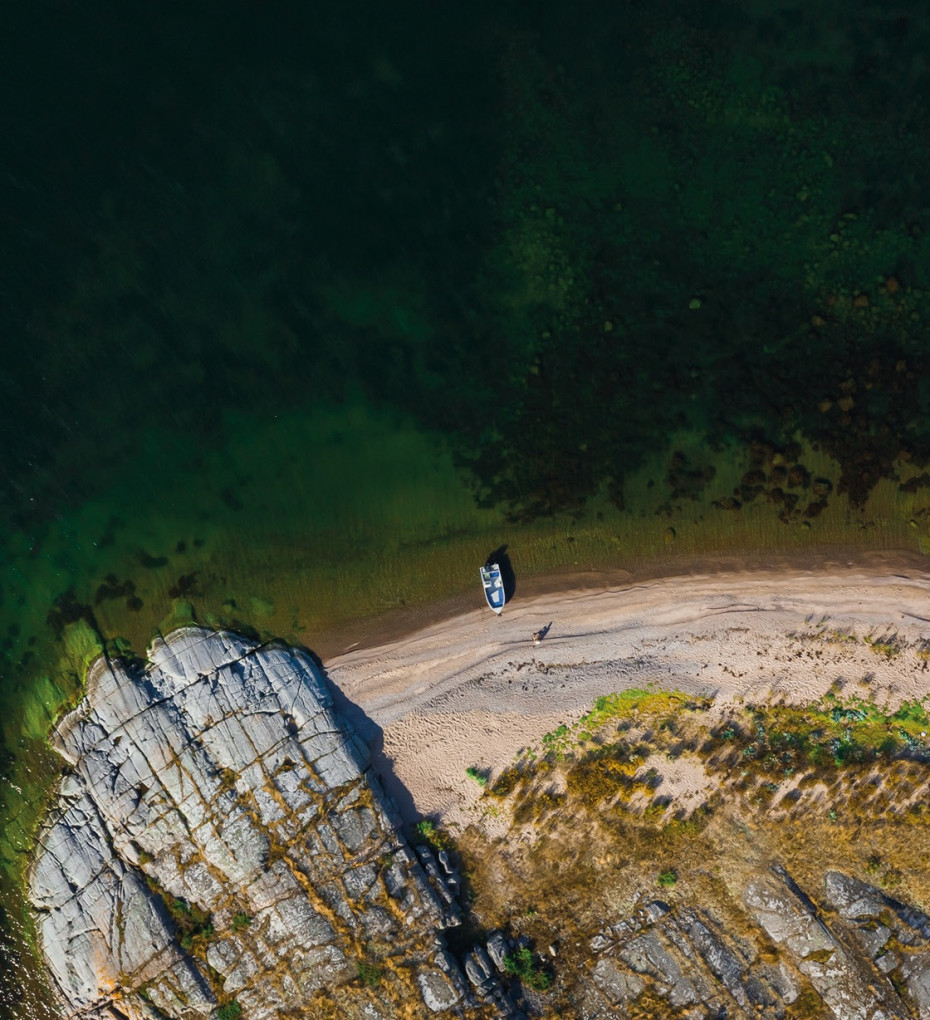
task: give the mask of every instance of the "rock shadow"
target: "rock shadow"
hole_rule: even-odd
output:
[[[392,759],[384,753],[383,729],[367,715],[361,707],[350,700],[338,685],[332,681],[320,657],[304,646],[304,651],[310,656],[332,699],[334,709],[343,722],[367,749],[370,759],[370,768],[380,783],[384,791],[395,804],[403,824],[413,824],[423,817],[416,807],[411,794],[395,772]]]
[[[508,545],[504,544],[487,555],[486,564],[498,563],[500,569],[505,597],[505,604],[511,601],[516,591],[516,578],[512,563],[507,551]]]

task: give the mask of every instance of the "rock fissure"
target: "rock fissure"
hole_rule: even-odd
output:
[[[370,770],[367,755],[334,708],[325,684],[308,655],[273,643],[258,647],[235,635],[187,628],[154,642],[145,672],[104,661],[89,676],[86,701],[62,720],[53,740],[73,769],[42,831],[29,883],[51,981],[68,1015],[95,1020],[204,1020],[233,1005],[248,1020],[267,1020],[306,1009],[322,995],[347,1005],[346,1017],[404,1017],[418,1000],[427,1012],[489,1017],[442,946],[440,930],[460,916],[443,878],[427,874],[399,833],[396,812]],[[511,1012],[502,993],[494,1016]]]

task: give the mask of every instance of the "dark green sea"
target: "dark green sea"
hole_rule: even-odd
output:
[[[84,668],[98,652],[139,657],[156,631],[190,620],[313,644],[352,618],[419,610],[477,587],[477,564],[505,542],[519,577],[727,553],[902,548],[930,552],[930,20],[921,4],[785,0],[470,5],[266,2],[115,4],[37,0],[5,10],[0,33],[0,914],[0,1012],[46,1016],[18,891],[35,824],[59,764],[45,748],[48,725],[79,696]]]

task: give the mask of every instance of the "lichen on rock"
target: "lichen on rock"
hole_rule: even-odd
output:
[[[42,832],[30,879],[32,901],[52,985],[66,1011],[97,1020],[218,1017],[271,1018],[331,999],[351,1001],[359,1016],[393,1016],[392,1004],[420,1002],[426,1012],[482,1010],[436,933],[457,919],[455,903],[438,872],[429,876],[401,835],[397,813],[369,769],[368,753],[336,712],[322,676],[308,655],[285,646],[255,644],[234,634],[186,628],[154,641],[144,671],[101,659],[90,672],[86,700],[58,726],[53,742],[70,766]]]

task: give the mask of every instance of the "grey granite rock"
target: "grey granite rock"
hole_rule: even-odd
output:
[[[478,946],[465,956],[465,973],[471,983],[480,995],[485,996],[493,990],[497,983],[493,965],[484,949]]]
[[[828,871],[824,877],[824,893],[826,901],[844,918],[855,919],[866,917],[876,917],[881,913],[883,906],[881,893],[873,887],[856,879],[836,871]]]
[[[598,933],[589,940],[589,947],[593,953],[600,953],[610,948],[614,945],[614,940],[603,933]]]
[[[870,927],[855,928],[855,934],[868,955],[874,958],[884,947],[891,936],[891,930],[883,924],[877,924],[874,928]]]
[[[900,961],[896,953],[890,952],[879,956],[876,960],[876,965],[883,974],[889,974],[899,966]]]
[[[499,973],[504,973],[505,969],[505,959],[510,951],[510,947],[506,938],[502,932],[493,932],[488,936],[487,943],[487,952]]]
[[[918,1015],[922,1018],[930,1017],[930,955],[926,952],[905,955],[900,965],[899,972],[906,985],[907,991],[911,999],[917,1007]],[[895,968],[889,967],[889,971]]]
[[[628,1015],[643,993],[666,1000],[668,1015],[684,1017],[781,1020],[804,993],[813,990],[838,1020],[891,1020],[930,1015],[930,952],[923,949],[889,952],[882,949],[893,933],[874,918],[834,918],[835,932],[811,899],[782,869],[773,868],[772,873],[757,874],[740,890],[750,915],[781,950],[774,961],[764,939],[756,939],[752,928],[735,930],[703,907],[679,903],[649,920],[648,904],[634,911],[633,917],[609,922],[586,940],[594,965],[572,986],[580,1017],[590,1020]],[[860,900],[865,890],[850,885],[853,896],[843,902]],[[898,913],[913,912],[914,908],[898,903]],[[883,916],[895,913],[884,903]],[[894,970],[894,985],[884,976]]]
[[[369,770],[367,754],[334,711],[329,693],[313,662],[300,651],[274,646],[259,647],[237,635],[187,628],[155,641],[143,674],[102,661],[92,669],[85,701],[60,724],[53,741],[72,769],[42,830],[31,876],[31,897],[51,982],[65,1010],[95,1020],[119,1014],[129,1020],[149,1020],[154,1010],[181,1020],[212,1016],[219,1005],[236,998],[248,1020],[264,1020],[296,1011],[313,995],[353,981],[373,944],[401,964],[390,969],[398,1001],[413,994],[432,1013],[456,1009],[466,990],[455,960],[446,954],[436,969],[434,932],[458,912],[435,857],[423,854],[426,874],[396,829],[396,813]],[[384,996],[362,985],[351,993],[360,1016],[391,1016]],[[482,972],[494,970],[484,952],[476,960],[489,991],[494,983]]]
[[[746,1008],[750,1002],[750,997],[744,985],[744,968],[735,954],[725,943],[700,920],[692,915],[685,919],[687,933],[709,969],[721,982],[740,1007]]]
[[[601,958],[595,965],[592,972],[592,978],[598,987],[614,1005],[626,1004],[636,998],[645,989],[645,983],[639,975],[631,972],[625,968],[620,968],[615,961],[609,958]]]
[[[874,970],[866,970],[861,961],[850,953],[833,934],[823,919],[816,915],[807,899],[799,895],[791,882],[779,877],[754,880],[744,890],[743,899],[751,913],[776,944],[785,946],[795,958],[799,970],[806,975],[827,1006],[842,1020],[886,1020],[908,1017],[908,1010],[890,984],[877,982]]]
[[[647,924],[654,924],[670,912],[670,906],[662,901],[656,900],[647,904],[643,909],[644,917]]]
[[[630,968],[638,973],[651,975],[658,980],[673,1007],[677,1008],[699,1002],[699,995],[691,979],[684,974],[680,965],[660,940],[655,932],[649,931],[629,941],[618,955]]]
[[[437,1013],[445,1011],[456,1005],[461,1000],[461,995],[446,974],[437,969],[422,970],[418,976],[422,997],[426,1005],[432,1012]]]

